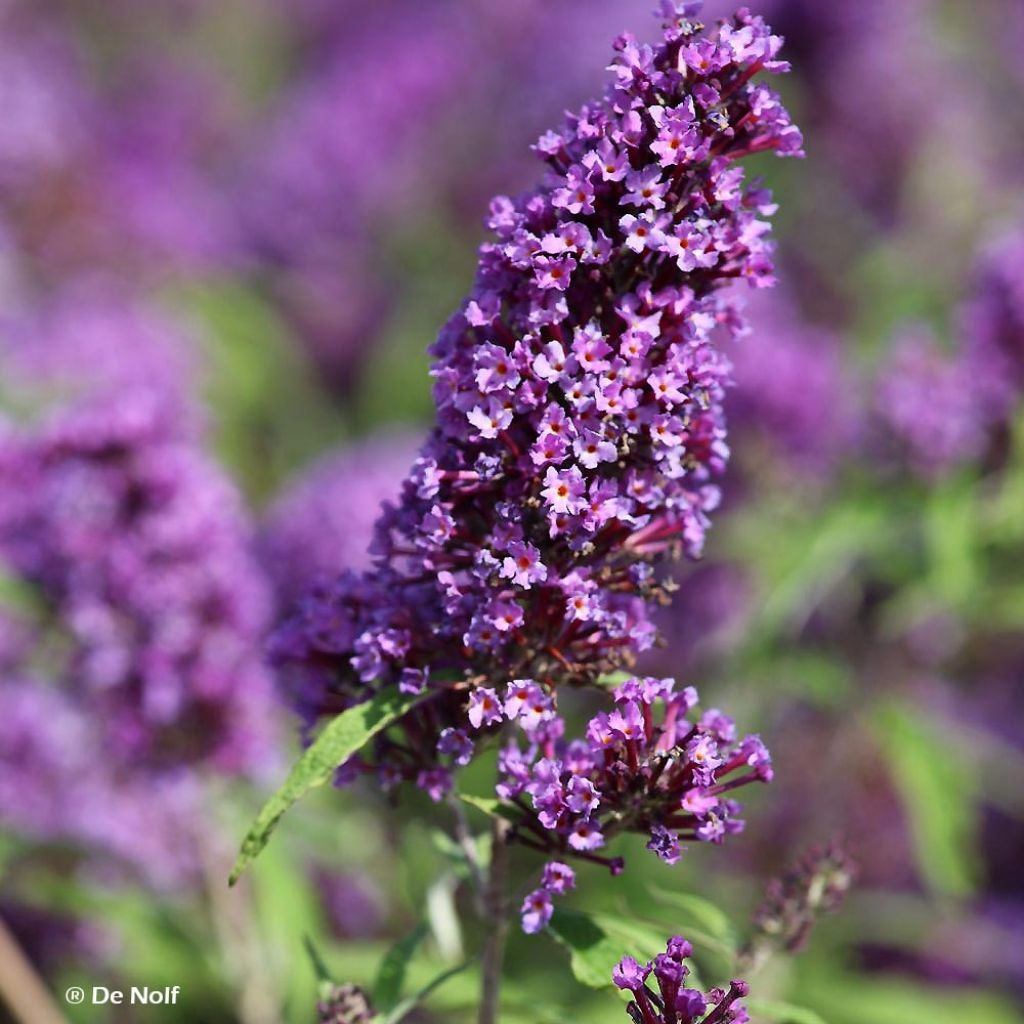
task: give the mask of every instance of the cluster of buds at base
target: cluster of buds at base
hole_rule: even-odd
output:
[[[332,986],[322,997],[317,1007],[317,1024],[371,1024],[376,1018],[367,996],[361,988],[352,984]]]
[[[685,981],[690,972],[684,961],[692,955],[692,945],[679,935],[668,940],[665,952],[642,966],[633,957],[625,956],[613,970],[612,980],[619,989],[630,992],[633,998],[626,1007],[633,1024],[743,1024],[751,1019],[739,1000],[748,994],[748,986],[745,981],[732,980],[728,989],[714,988],[706,993],[686,986]],[[649,983],[653,974],[656,991]]]
[[[839,841],[835,839],[825,847],[813,849],[780,877],[768,883],[764,899],[753,915],[754,933],[742,954],[742,962],[754,970],[775,948],[793,954],[803,949],[818,916],[839,910],[856,877],[856,865]]]

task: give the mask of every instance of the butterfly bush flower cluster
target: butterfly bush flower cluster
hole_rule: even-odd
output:
[[[763,288],[773,284],[768,218],[775,208],[764,188],[746,183],[738,159],[759,152],[799,155],[802,139],[776,94],[755,76],[787,69],[777,57],[781,42],[760,19],[742,12],[706,36],[693,18],[698,5],[666,3],[664,41],[655,48],[626,35],[617,40],[605,99],[582,107],[561,130],[544,133],[535,148],[546,169],[540,186],[516,199],[494,199],[473,292],[432,346],[437,423],[394,504],[376,524],[374,569],[311,590],[273,642],[273,654],[310,723],[366,699],[386,683],[425,698],[405,719],[401,743],[385,735],[341,776],[376,770],[385,784],[411,779],[436,799],[450,787],[450,770],[472,757],[465,706],[497,729],[496,709],[479,704],[479,688],[502,694],[509,680],[524,680],[554,713],[556,684],[585,685],[629,662],[656,640],[650,611],[667,597],[652,564],[676,552],[698,555],[718,493],[715,481],[727,458],[722,400],[729,369],[715,342],[716,331],[739,332],[744,325],[729,287],[740,281]]]
[[[308,588],[311,580],[333,581],[344,569],[364,569],[368,564],[373,527],[383,502],[397,497],[410,462],[414,458],[421,438],[410,433],[381,434],[324,456],[290,482],[268,512],[261,532],[260,549],[276,595],[290,606]]]
[[[714,988],[707,992],[686,985],[690,969],[685,962],[693,953],[692,945],[679,935],[669,939],[665,952],[644,964],[629,956],[623,958],[613,970],[612,978],[614,985],[632,996],[626,1010],[634,1024],[743,1024],[751,1019],[740,1000],[748,994],[747,982],[733,979],[728,989]]]
[[[23,837],[42,843],[72,844],[83,851],[102,855],[108,875],[113,863],[145,878],[150,884],[165,889],[183,885],[197,874],[198,862],[190,824],[195,821],[200,805],[200,789],[195,779],[181,773],[137,776],[109,763],[103,729],[88,709],[69,699],[56,688],[18,668],[0,663],[0,705],[5,710],[0,722],[0,820]]]
[[[1024,390],[1024,275],[1020,270],[1024,253],[1024,234],[1018,229],[993,239],[985,246],[975,268],[972,290],[959,311],[956,342],[945,347],[926,327],[906,327],[896,339],[890,358],[879,370],[875,414],[885,444],[919,476],[929,481],[968,461],[985,457],[999,433],[1006,428]]]
[[[65,698],[85,708],[101,729],[106,756],[119,765],[160,769],[204,762],[229,773],[255,771],[264,765],[273,734],[271,680],[259,652],[270,613],[269,591],[251,548],[251,531],[240,495],[194,437],[183,381],[159,378],[142,384],[147,368],[163,364],[152,346],[165,335],[139,332],[135,309],[120,320],[87,304],[77,333],[68,321],[66,334],[13,335],[3,363],[29,386],[64,385],[47,372],[45,358],[34,358],[54,340],[67,356],[63,369],[80,364],[79,388],[38,423],[11,425],[0,439],[0,462],[6,484],[0,500],[0,568],[32,593],[40,607],[33,650],[45,661],[26,666],[26,673],[50,679]],[[57,322],[43,317],[36,326],[42,329]],[[106,347],[108,359],[96,357]]]
[[[519,814],[513,834],[515,840],[542,852],[602,862],[616,875],[624,867],[621,858],[606,858],[596,853],[616,833],[630,831],[648,835],[648,848],[670,865],[679,861],[684,841],[721,843],[727,835],[741,831],[740,806],[729,794],[749,783],[772,781],[771,757],[759,737],[750,735],[738,740],[734,721],[717,709],[708,709],[693,722],[688,717],[699,701],[693,686],[677,692],[671,679],[631,678],[614,690],[614,710],[596,714],[587,726],[585,739],[563,741],[561,721],[536,683],[515,681],[509,685],[502,712],[520,725],[529,742],[525,749],[513,739],[500,753],[497,794]],[[564,863],[548,863],[541,886],[523,905],[523,929],[532,933],[545,926],[552,913],[551,897],[572,889],[574,878]],[[480,709],[497,701],[493,691],[482,689],[475,691],[470,706],[470,721],[484,724]]]

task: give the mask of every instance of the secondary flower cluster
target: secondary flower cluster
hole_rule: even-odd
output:
[[[839,909],[856,877],[856,865],[841,844],[834,841],[825,847],[812,850],[782,876],[770,882],[763,901],[755,912],[753,919],[755,934],[745,953],[745,959],[754,965],[762,948],[770,946],[780,947],[790,953],[799,952],[804,946],[819,915]]]
[[[261,532],[260,549],[278,599],[290,607],[315,579],[331,582],[344,569],[364,569],[368,563],[373,526],[383,502],[397,497],[407,469],[421,439],[409,433],[382,434],[324,456],[290,482],[281,497],[271,506]]]
[[[877,417],[890,444],[917,475],[932,479],[971,459],[984,459],[1011,419],[1024,388],[1024,236],[1019,228],[988,242],[976,264],[972,291],[959,311],[956,344],[945,348],[926,327],[908,328],[898,337],[889,360],[881,369],[877,386]]]
[[[630,831],[648,835],[648,847],[670,865],[680,860],[682,840],[721,843],[726,835],[741,831],[740,806],[727,795],[750,782],[769,782],[772,777],[771,759],[760,738],[751,734],[737,741],[735,722],[716,709],[708,709],[693,723],[687,717],[699,700],[692,686],[676,693],[671,679],[633,678],[614,690],[615,708],[611,713],[599,712],[588,724],[585,740],[562,741],[563,724],[553,711],[551,701],[536,683],[521,680],[510,684],[502,706],[494,692],[483,688],[472,694],[469,717],[478,728],[497,721],[502,715],[520,725],[531,743],[524,751],[514,740],[500,752],[497,794],[520,814],[513,833],[515,840],[546,853],[597,860],[618,874],[624,862],[595,855],[613,834]],[[530,933],[541,929],[551,917],[551,896],[562,894],[574,885],[573,873],[558,862],[547,865],[541,887],[529,896],[523,906],[523,928]]]
[[[197,875],[199,866],[193,831],[201,804],[201,790],[195,779],[185,774],[137,775],[110,763],[102,722],[85,707],[43,680],[24,673],[0,660],[0,705],[4,712],[0,719],[0,821],[20,836],[40,843],[71,844],[82,851],[99,855],[108,877],[124,866],[157,888],[180,888]]]
[[[93,290],[69,291],[38,316],[19,319],[4,335],[0,367],[14,399],[54,395],[54,406],[37,422],[8,423],[0,433],[0,570],[32,595],[18,655],[13,655],[12,678],[44,678],[56,696],[86,715],[108,762],[124,767],[161,769],[204,760],[228,772],[249,771],[266,764],[272,727],[270,679],[258,653],[270,611],[268,587],[252,554],[249,522],[237,490],[203,451],[194,429],[197,414],[188,394],[189,338],[143,305]]]
[[[715,988],[706,993],[686,986],[685,982],[690,970],[685,961],[693,952],[692,945],[679,935],[668,940],[665,953],[642,965],[632,957],[624,957],[613,970],[612,980],[619,989],[631,993],[632,999],[626,1007],[631,1019],[638,1024],[742,1024],[751,1019],[739,1000],[748,994],[748,986],[745,981],[733,980],[728,989]],[[657,987],[656,993],[649,984],[652,973]]]
[[[800,135],[773,90],[753,81],[757,72],[787,69],[776,57],[781,42],[760,19],[742,12],[705,37],[691,19],[697,5],[665,3],[665,41],[656,48],[620,36],[605,99],[582,107],[562,131],[545,133],[535,147],[548,169],[539,187],[517,199],[494,199],[487,223],[496,237],[482,247],[475,287],[433,346],[437,423],[405,483],[401,501],[377,522],[374,570],[311,591],[273,646],[309,719],[357,703],[383,683],[437,691],[407,722],[415,756],[433,755],[439,735],[458,764],[468,755],[454,731],[463,727],[459,687],[502,686],[511,678],[586,685],[654,643],[649,610],[666,596],[650,563],[679,550],[696,555],[719,493],[713,483],[727,456],[721,403],[728,370],[712,334],[741,330],[742,321],[725,287],[741,279],[759,287],[773,284],[768,220],[775,207],[764,190],[746,185],[737,159],[756,152],[800,153]],[[433,766],[411,775],[436,793]],[[379,765],[409,778],[408,767],[378,759]]]

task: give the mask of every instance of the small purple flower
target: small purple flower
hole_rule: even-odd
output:
[[[570,810],[576,814],[587,817],[600,805],[600,794],[592,782],[583,776],[575,775],[569,781],[566,788],[566,803]]]
[[[585,493],[585,484],[579,469],[573,465],[565,470],[558,470],[549,465],[544,478],[545,486],[541,493],[546,500],[552,512],[573,514],[582,510]]]
[[[452,785],[451,773],[442,767],[437,767],[421,771],[416,778],[417,787],[426,792],[432,801],[439,802],[450,792]]]
[[[402,693],[413,695],[424,692],[430,675],[424,668],[409,667],[402,670],[399,681],[399,689]]]
[[[604,845],[605,839],[598,825],[592,821],[584,819],[577,821],[568,834],[568,845],[577,852],[584,852],[599,849]]]
[[[613,970],[612,979],[615,986],[622,990],[629,991],[635,991],[642,988],[651,970],[650,966],[642,967],[633,956],[627,956],[622,958]]]
[[[449,727],[442,731],[436,748],[439,754],[450,756],[455,764],[461,766],[468,764],[472,757],[474,749],[473,743],[463,730],[456,729]]]
[[[563,895],[575,887],[576,879],[575,872],[565,864],[558,862],[551,862],[545,865],[542,881],[542,886],[551,893],[555,895]]]
[[[667,864],[674,865],[680,860],[681,852],[677,836],[662,825],[654,825],[651,830],[650,838],[646,846]]]
[[[664,209],[665,205],[664,196],[668,189],[668,185],[662,180],[662,172],[657,166],[650,166],[637,171],[631,171],[626,178],[626,186],[628,190],[620,201],[624,205],[630,205],[640,207],[649,207],[655,210]]]
[[[495,690],[491,688],[482,687],[471,692],[467,714],[468,720],[474,728],[478,729],[501,722],[503,717],[503,711],[501,702]]]
[[[528,934],[535,934],[541,931],[549,922],[553,913],[553,906],[550,893],[547,888],[538,888],[532,892],[525,898],[521,908],[522,926],[523,931]]]
[[[532,545],[517,541],[509,546],[508,553],[502,561],[501,575],[526,590],[536,583],[543,583],[547,577],[547,569],[540,560],[540,552]]]

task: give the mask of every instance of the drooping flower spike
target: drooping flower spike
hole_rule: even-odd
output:
[[[744,327],[729,286],[744,281],[758,288],[773,284],[768,218],[775,209],[766,190],[746,183],[737,159],[760,151],[799,155],[801,138],[775,93],[754,79],[759,72],[787,70],[777,56],[781,42],[760,19],[742,12],[704,36],[693,4],[664,3],[664,40],[654,48],[626,35],[617,40],[605,99],[581,108],[561,131],[545,133],[534,148],[547,167],[538,187],[516,199],[495,198],[487,222],[495,237],[482,246],[475,287],[432,347],[437,424],[410,472],[400,502],[377,523],[374,569],[311,591],[274,642],[274,656],[313,715],[336,713],[389,684],[431,694],[406,720],[402,743],[386,737],[345,773],[378,770],[386,783],[411,779],[436,797],[444,794],[450,765],[470,756],[458,730],[467,730],[466,710],[493,717],[472,694],[478,686],[500,694],[511,679],[532,679],[548,698],[559,684],[586,685],[629,661],[656,639],[648,611],[667,596],[652,563],[678,551],[697,555],[719,493],[713,482],[728,458],[721,402],[729,368],[715,344],[715,331],[740,332]]]
[[[626,1010],[634,1024],[742,1024],[751,1019],[740,1001],[750,989],[745,981],[733,980],[728,989],[714,988],[707,992],[688,987],[685,982],[691,971],[685,962],[693,953],[692,945],[682,937],[676,936],[668,940],[666,951],[644,965],[629,956],[623,958],[613,970],[612,979],[617,988],[632,994]]]

